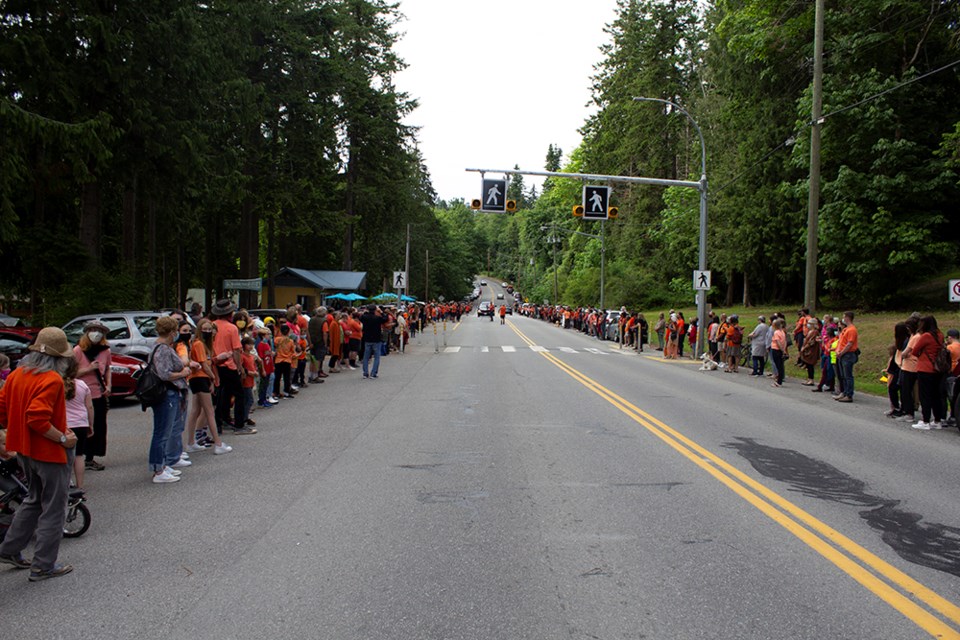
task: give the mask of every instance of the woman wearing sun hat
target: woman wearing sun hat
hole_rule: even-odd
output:
[[[73,449],[76,444],[76,435],[67,427],[66,404],[63,377],[73,360],[73,354],[64,332],[56,327],[48,327],[41,330],[16,370],[11,373],[0,393],[0,423],[7,426],[7,447],[18,453],[20,465],[28,477],[29,493],[16,512],[12,523],[0,548],[0,562],[22,569],[31,568],[29,581],[38,581],[72,572],[72,566],[57,562],[65,518]],[[35,534],[36,540],[32,561],[26,561],[21,554]]]
[[[105,456],[107,443],[107,423],[108,401],[111,391],[112,378],[111,367],[111,354],[106,337],[109,330],[103,323],[95,320],[84,325],[82,336],[72,352],[79,366],[78,378],[86,383],[90,390],[94,409],[93,435],[84,444],[85,458],[85,469],[100,471],[106,467],[94,458]]]

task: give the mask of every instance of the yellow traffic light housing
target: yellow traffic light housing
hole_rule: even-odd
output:
[[[505,208],[507,212],[512,212],[516,211],[517,207],[517,202],[514,200],[507,200],[505,204]]]
[[[480,210],[482,206],[482,203],[480,199],[475,199],[471,200],[470,208],[474,210]]]
[[[618,218],[619,212],[619,211],[618,207],[609,207],[608,210],[608,218],[610,219],[614,219]]]
[[[583,217],[584,213],[584,207],[581,205],[574,205],[573,208],[573,215],[576,217]]]

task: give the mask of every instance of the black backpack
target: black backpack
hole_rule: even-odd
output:
[[[159,377],[153,365],[153,359],[156,352],[160,345],[157,345],[151,354],[145,367],[141,367],[140,371],[135,374],[136,387],[134,392],[140,401],[142,409],[142,411],[159,405],[163,400],[169,387],[166,382]]]

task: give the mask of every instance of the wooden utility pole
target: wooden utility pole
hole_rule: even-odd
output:
[[[820,189],[820,154],[821,130],[824,21],[824,0],[816,0],[815,13],[814,56],[811,129],[811,139],[807,235],[804,306],[812,311],[816,308],[817,288],[818,239],[818,216]]]

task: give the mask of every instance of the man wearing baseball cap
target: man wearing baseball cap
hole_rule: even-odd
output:
[[[16,512],[12,523],[0,548],[0,562],[22,569],[31,569],[29,581],[37,581],[60,576],[72,571],[72,566],[57,562],[65,518],[73,451],[77,438],[67,426],[63,377],[74,356],[63,330],[48,326],[40,331],[28,355],[23,358],[0,392],[0,423],[7,426],[7,448],[18,453],[18,460],[28,479],[29,493]],[[35,534],[36,543],[32,563],[25,560],[21,554]]]

